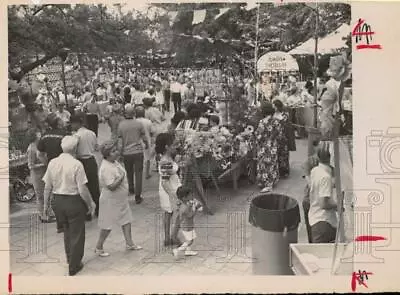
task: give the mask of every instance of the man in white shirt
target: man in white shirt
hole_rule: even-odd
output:
[[[310,189],[309,193],[310,199],[310,209],[308,215],[311,228],[312,243],[329,243],[335,241],[337,224],[337,204],[333,199],[334,185],[333,170],[330,164],[330,158],[329,145],[321,144],[317,153],[319,162],[318,166],[311,170],[310,179]]]
[[[72,136],[67,136],[62,139],[61,145],[63,153],[49,162],[47,170],[43,178],[45,184],[44,199],[44,205],[47,210],[50,205],[50,194],[53,193],[54,197],[54,210],[58,222],[63,226],[64,232],[64,241],[65,251],[69,268],[69,275],[73,276],[79,272],[83,267],[82,260],[84,254],[85,236],[85,219],[87,213],[93,214],[96,207],[86,186],[87,180],[85,172],[82,163],[75,159],[74,156],[78,141],[76,137]]]
[[[170,90],[171,94],[171,101],[173,102],[174,108],[174,112],[176,113],[181,110],[182,96],[181,98],[182,85],[177,81],[175,77],[172,77],[171,80]]]

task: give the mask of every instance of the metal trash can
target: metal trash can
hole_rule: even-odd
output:
[[[252,266],[254,275],[294,275],[289,265],[289,255],[290,249],[289,244],[298,242],[298,227],[300,220],[300,214],[298,202],[294,199],[284,195],[270,193],[257,196],[250,203],[249,221],[252,226],[252,256],[254,260]]]

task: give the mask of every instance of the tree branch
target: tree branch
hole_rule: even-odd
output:
[[[32,16],[35,16],[45,8],[45,7],[50,6],[52,5],[50,4],[47,4],[43,5],[32,14]]]
[[[33,62],[29,64],[22,66],[21,68],[18,72],[14,72],[10,70],[9,69],[9,74],[12,79],[18,81],[16,82],[20,82],[25,75],[26,74],[31,71],[37,67],[42,65],[46,63],[48,61],[56,56],[57,56],[58,51],[54,51],[45,55],[44,57]]]

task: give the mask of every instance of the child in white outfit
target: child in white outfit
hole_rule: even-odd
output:
[[[173,253],[175,257],[178,257],[180,253],[184,251],[185,256],[194,256],[198,254],[196,251],[192,251],[190,247],[193,243],[195,238],[197,237],[194,228],[194,217],[197,211],[202,211],[201,203],[194,199],[189,189],[181,186],[177,189],[178,205],[178,210],[180,225],[180,229],[183,236],[185,240],[183,244],[179,248],[173,249]]]

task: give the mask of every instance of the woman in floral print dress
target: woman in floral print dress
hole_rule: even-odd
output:
[[[279,167],[278,156],[279,142],[284,135],[283,132],[283,127],[279,120],[273,117],[274,113],[274,109],[272,103],[266,102],[261,106],[261,110],[263,117],[259,123],[258,127],[255,134],[257,143],[257,183],[262,188],[261,193],[271,192],[273,187],[279,180]]]
[[[289,134],[290,130],[289,125],[290,124],[289,119],[289,114],[283,110],[283,103],[279,100],[274,100],[273,103],[275,110],[274,116],[273,117],[279,120],[284,130],[284,136],[279,140],[278,145],[278,152],[279,172],[281,177],[288,177],[290,169],[289,160],[289,138],[291,134]]]

